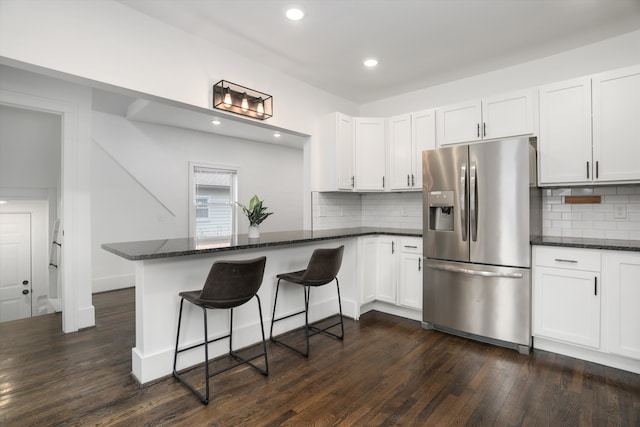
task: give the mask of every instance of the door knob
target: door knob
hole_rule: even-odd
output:
[[[29,283],[29,281],[27,280],[25,280],[21,283],[24,285],[28,285]]]
[[[29,294],[29,290],[24,290],[23,289],[22,294],[26,295]]]

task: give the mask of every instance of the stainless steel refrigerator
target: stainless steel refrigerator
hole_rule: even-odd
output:
[[[523,353],[528,353],[531,345],[531,262],[530,239],[541,232],[541,209],[540,192],[536,185],[536,160],[535,139],[514,138],[423,151],[423,212],[425,265],[423,280],[423,327],[436,329],[516,349]]]

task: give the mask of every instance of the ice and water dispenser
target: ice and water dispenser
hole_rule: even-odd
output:
[[[437,231],[454,231],[454,191],[431,191],[428,198],[429,212],[429,229]]]

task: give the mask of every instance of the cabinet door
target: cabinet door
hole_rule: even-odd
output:
[[[364,304],[374,301],[376,298],[376,292],[377,272],[375,266],[377,263],[377,255],[378,241],[377,237],[366,237],[360,239],[359,266],[360,275],[359,275],[361,303]]]
[[[400,256],[400,275],[398,283],[398,304],[417,309],[422,309],[422,267],[422,253],[415,251],[405,251],[405,243],[403,238]],[[412,246],[417,248],[417,245]]]
[[[354,172],[354,153],[355,149],[354,142],[354,135],[353,120],[351,117],[337,113],[336,116],[336,157],[338,177],[338,188],[344,190],[353,190],[355,177]]]
[[[483,99],[482,102],[482,112],[483,122],[481,133],[483,139],[490,139],[532,134],[533,132],[533,90],[525,90]]]
[[[436,128],[437,134],[437,144],[440,146],[457,143],[476,141],[481,139],[480,127],[481,121],[481,100],[465,103],[441,107],[436,110],[436,116],[437,124]]]
[[[598,349],[600,345],[600,280],[599,273],[535,266],[534,271],[533,296],[533,335]]]
[[[377,277],[376,298],[377,300],[396,304],[397,273],[396,266],[397,253],[396,242],[393,238],[378,237],[378,246],[376,266],[371,266],[377,270]]]
[[[384,190],[386,149],[385,148],[385,119],[375,118],[355,118],[355,125],[356,165],[356,175],[355,184],[357,190]]]
[[[640,360],[640,254],[632,254],[612,252],[605,254],[603,276],[606,286],[605,299],[606,303],[605,312],[606,351],[612,353]]]
[[[590,183],[592,178],[591,109],[591,82],[589,78],[582,78],[546,86],[539,88],[540,106],[540,133],[538,154],[539,158],[539,179],[541,184],[570,183]]]
[[[411,180],[412,188],[422,191],[422,151],[436,148],[435,111],[434,109],[417,112],[412,114],[412,149],[413,154],[412,163],[413,163]]]
[[[593,91],[593,158],[596,168],[594,176],[596,181],[613,181],[640,180],[640,65],[624,69],[600,74],[592,77]]]
[[[390,162],[389,187],[393,190],[411,188],[412,160],[412,142],[411,115],[405,115],[393,117],[389,119],[389,158]]]

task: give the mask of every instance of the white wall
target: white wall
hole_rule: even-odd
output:
[[[626,34],[552,56],[460,80],[427,88],[362,105],[359,112],[359,116],[379,116],[384,117],[432,108],[512,91],[534,87],[554,82],[624,67],[640,63],[640,30]]]
[[[100,249],[101,243],[187,237],[189,221],[189,161],[238,168],[238,199],[246,203],[256,193],[274,213],[260,226],[263,232],[299,229],[303,228],[303,151],[298,149],[165,126],[130,121],[122,117],[94,111],[92,121],[92,200],[93,292],[103,291],[133,284],[134,264]],[[246,233],[248,225],[246,218],[239,214],[238,233]]]

